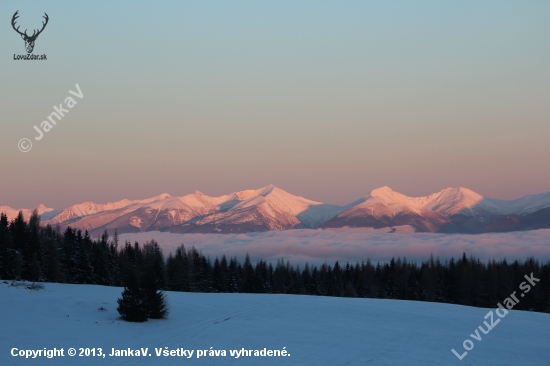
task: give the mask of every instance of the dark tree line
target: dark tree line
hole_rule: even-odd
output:
[[[116,232],[111,240],[106,233],[94,240],[86,233],[69,227],[62,232],[49,226],[41,226],[39,217],[35,211],[27,223],[21,213],[11,223],[3,213],[0,217],[0,278],[50,282],[99,284],[113,286],[124,286],[132,275],[146,288],[147,281],[154,281],[157,288],[164,290],[196,292],[269,293],[301,294],[327,296],[379,298],[440,302],[482,307],[494,307],[515,291],[520,294],[519,285],[526,280],[523,276],[532,274],[541,281],[513,308],[550,313],[550,262],[542,263],[533,258],[509,263],[505,260],[482,262],[478,259],[464,255],[460,258],[441,261],[432,257],[420,264],[399,258],[383,263],[365,262],[315,266],[306,265],[302,268],[280,260],[274,265],[261,260],[253,264],[247,255],[242,263],[235,257],[208,258],[195,249],[181,246],[164,258],[162,251],[154,240],[142,246],[128,242],[119,246]]]

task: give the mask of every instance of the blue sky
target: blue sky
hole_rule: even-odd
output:
[[[550,190],[548,138],[550,134],[550,70],[550,1],[198,1],[178,2],[160,1],[72,2],[66,1],[0,2],[1,62],[0,206],[31,207],[41,203],[58,208],[82,201],[104,202],[126,198],[143,198],[165,192],[178,196],[198,190],[213,195],[274,184],[294,194],[329,203],[347,203],[384,184],[407,195],[423,195],[452,186],[464,186],[489,197],[512,198]],[[17,142],[24,137],[34,139],[35,129],[78,83],[85,97],[26,154],[17,150]],[[23,40],[11,29],[10,18],[19,9],[21,28],[39,27],[44,11],[51,20],[36,42],[34,54],[47,54],[48,61],[13,61],[13,54],[25,54]]]

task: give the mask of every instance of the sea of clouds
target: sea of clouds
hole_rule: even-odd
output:
[[[484,261],[491,259],[523,260],[530,256],[545,262],[550,260],[550,229],[505,233],[493,233],[472,235],[462,234],[408,233],[398,232],[388,233],[387,229],[375,230],[364,228],[348,228],[332,230],[313,230],[309,229],[240,234],[175,234],[163,232],[151,232],[124,234],[119,235],[120,243],[126,241],[144,243],[152,239],[158,242],[166,256],[182,244],[187,248],[194,247],[212,259],[224,255],[231,257],[235,256],[242,260],[248,252],[253,262],[262,259],[272,263],[282,258],[294,264],[302,264],[307,262],[311,264],[332,263],[336,261],[354,263],[368,260],[385,262],[394,257],[405,257],[410,261],[419,262],[428,259],[432,255],[443,260],[460,257],[464,251],[468,256],[472,255]]]

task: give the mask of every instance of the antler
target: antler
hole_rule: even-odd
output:
[[[25,29],[25,33],[20,32],[19,29],[19,25],[16,29],[16,20],[19,16],[18,15],[18,11],[16,11],[12,18],[12,26],[14,30],[18,33],[23,36],[27,36],[28,37],[26,34],[26,30]]]
[[[44,14],[46,15],[42,17],[45,18],[45,22],[43,22],[43,26],[41,30],[37,32],[37,30],[34,30],[33,35],[29,38],[34,38],[38,37],[38,36],[45,28],[48,22],[49,18],[47,14],[47,13]]]

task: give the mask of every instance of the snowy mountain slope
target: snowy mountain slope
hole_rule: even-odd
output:
[[[8,206],[0,206],[0,213],[5,213],[10,221],[16,218],[20,210],[23,212],[23,216],[27,219],[32,215],[33,209],[14,209]],[[42,217],[54,217],[51,215],[55,215],[60,212],[52,208],[48,208],[41,203],[36,209],[38,213]]]
[[[181,197],[172,197],[166,194],[142,201],[122,201],[101,205],[89,203],[73,206],[45,223],[54,225],[58,224],[63,228],[70,226],[90,231],[93,235],[100,235],[104,230],[113,231],[117,229],[119,233],[158,230],[176,232],[215,232],[219,233],[279,230],[284,230],[296,227],[316,227],[342,210],[338,206],[326,205],[293,195],[272,185],[255,190],[248,190],[217,197],[212,197],[198,191],[192,194]],[[311,209],[318,205],[320,209]]]
[[[532,213],[546,208],[550,208],[550,192],[540,194],[528,195],[515,200],[510,201],[487,198],[483,199],[485,201],[499,207],[502,215],[523,215]]]
[[[363,197],[363,202],[359,203],[356,207],[372,207],[376,205],[384,206],[395,214],[405,211],[417,213],[428,211],[434,212],[447,217],[456,214],[469,214],[473,215],[480,212],[501,213],[504,209],[502,204],[495,203],[496,200],[487,201],[484,197],[466,188],[448,188],[436,193],[421,197],[410,197],[394,191],[390,188],[386,186],[371,191],[367,196]],[[509,202],[507,201],[500,201],[503,203]],[[550,198],[547,203],[550,205]]]
[[[227,195],[212,197],[198,191],[181,197],[171,197],[168,193],[143,200],[125,200],[103,204],[88,202],[72,206],[60,212],[41,206],[39,210],[44,224],[58,225],[63,229],[69,226],[88,231],[94,235],[99,235],[105,230],[112,232],[116,229],[121,233],[126,233],[160,230],[178,233],[236,233],[304,228],[370,227],[375,228],[409,226],[420,232],[473,233],[493,231],[527,230],[550,227],[550,221],[544,210],[550,209],[550,192],[527,196],[510,201],[486,198],[466,188],[448,188],[424,197],[410,197],[394,191],[389,186],[375,189],[365,196],[345,206],[325,204],[293,195],[271,184],[260,189],[235,192]],[[0,210],[7,212],[11,219],[17,215],[17,211],[3,205]],[[24,210],[25,215],[30,215],[31,210]]]
[[[0,364],[5,365],[143,365],[294,365],[349,365],[547,365],[550,354],[549,344],[550,314],[511,310],[488,334],[479,333],[481,340],[469,337],[483,322],[488,309],[427,302],[290,295],[187,293],[165,292],[171,309],[167,320],[150,320],[145,323],[128,323],[118,319],[117,300],[123,288],[89,285],[45,284],[45,290],[33,291],[0,283],[0,313],[7,314],[2,320]],[[10,356],[13,348],[22,350],[64,349],[64,357],[28,359]],[[231,357],[229,350],[260,349],[282,350],[284,346],[290,357]],[[72,347],[80,352],[79,348],[101,348],[106,357],[69,357],[66,352]],[[155,348],[174,350],[181,348],[195,351],[192,358],[156,356]],[[109,357],[113,349],[148,349],[145,357]],[[460,362],[450,349],[464,352],[463,343],[468,338],[475,346]],[[196,350],[211,350],[226,350],[226,356],[208,356],[197,358]],[[107,311],[98,311],[101,306]]]
[[[429,211],[434,212],[447,217],[458,214],[471,216],[487,214],[498,215],[523,214],[550,207],[550,192],[536,195],[531,195],[510,201],[486,198],[466,188],[461,187],[457,188],[448,188],[436,193],[421,197],[410,197],[394,191],[390,188],[386,186],[371,191],[368,195],[364,196],[362,202],[353,207],[372,207],[378,204],[386,207],[395,214],[404,211],[408,211],[418,213]]]
[[[437,212],[438,204],[442,192],[424,197],[409,197],[393,191],[388,187],[383,187],[374,190],[346,210],[340,213],[323,225],[326,228],[333,228],[346,226],[355,227],[372,227],[377,228],[393,226],[408,225],[415,227],[417,231],[426,232],[435,232],[444,224],[450,222],[448,218]]]
[[[61,226],[65,227],[69,225],[75,227],[88,230],[96,234],[101,232],[106,229],[112,231],[116,228],[123,232],[127,232],[144,231],[148,229],[159,229],[192,219],[198,215],[203,215],[215,211],[216,207],[204,195],[195,193],[181,197],[172,197],[168,195],[163,195],[150,199],[142,201],[134,202],[128,205],[112,209],[118,205],[112,205],[109,210],[100,211],[67,220],[61,221]],[[55,224],[62,219],[56,218],[45,223]]]
[[[484,231],[486,226],[506,215],[515,215],[520,216],[550,207],[550,193],[528,196],[512,201],[499,200],[486,198],[466,188],[448,188],[433,194],[421,197],[409,197],[397,192],[392,191],[389,187],[383,187],[374,190],[349,208],[325,223],[323,227],[329,228],[346,226],[357,227],[379,227],[405,225],[411,225],[419,231],[435,232],[439,231],[452,232],[475,232]],[[547,226],[539,225],[538,228]]]
[[[296,216],[301,222],[301,227],[310,228],[315,228],[319,227],[326,222],[340,213],[346,210],[350,205],[342,206],[327,204],[318,204],[316,205],[311,205],[305,210],[297,214]]]
[[[133,201],[125,199],[120,201],[103,204],[98,204],[91,202],[86,202],[74,205],[61,211],[58,215],[49,220],[49,223],[53,225],[70,221],[99,212],[105,211],[109,211],[129,206],[134,204],[145,203],[149,203],[169,197],[171,196],[167,194],[160,194],[162,195],[143,200],[133,200]]]
[[[534,212],[522,215],[508,215],[494,220],[480,230],[480,232],[504,232],[517,231],[534,230],[550,228],[550,208],[545,208]]]
[[[313,223],[322,222],[330,208],[326,208],[316,211],[310,209],[319,206],[328,206],[317,202],[293,195],[272,185],[269,185],[251,193],[248,198],[237,203],[225,211],[218,212],[166,230],[172,232],[215,232],[219,233],[265,231],[274,230],[284,230],[304,226],[309,227]]]

